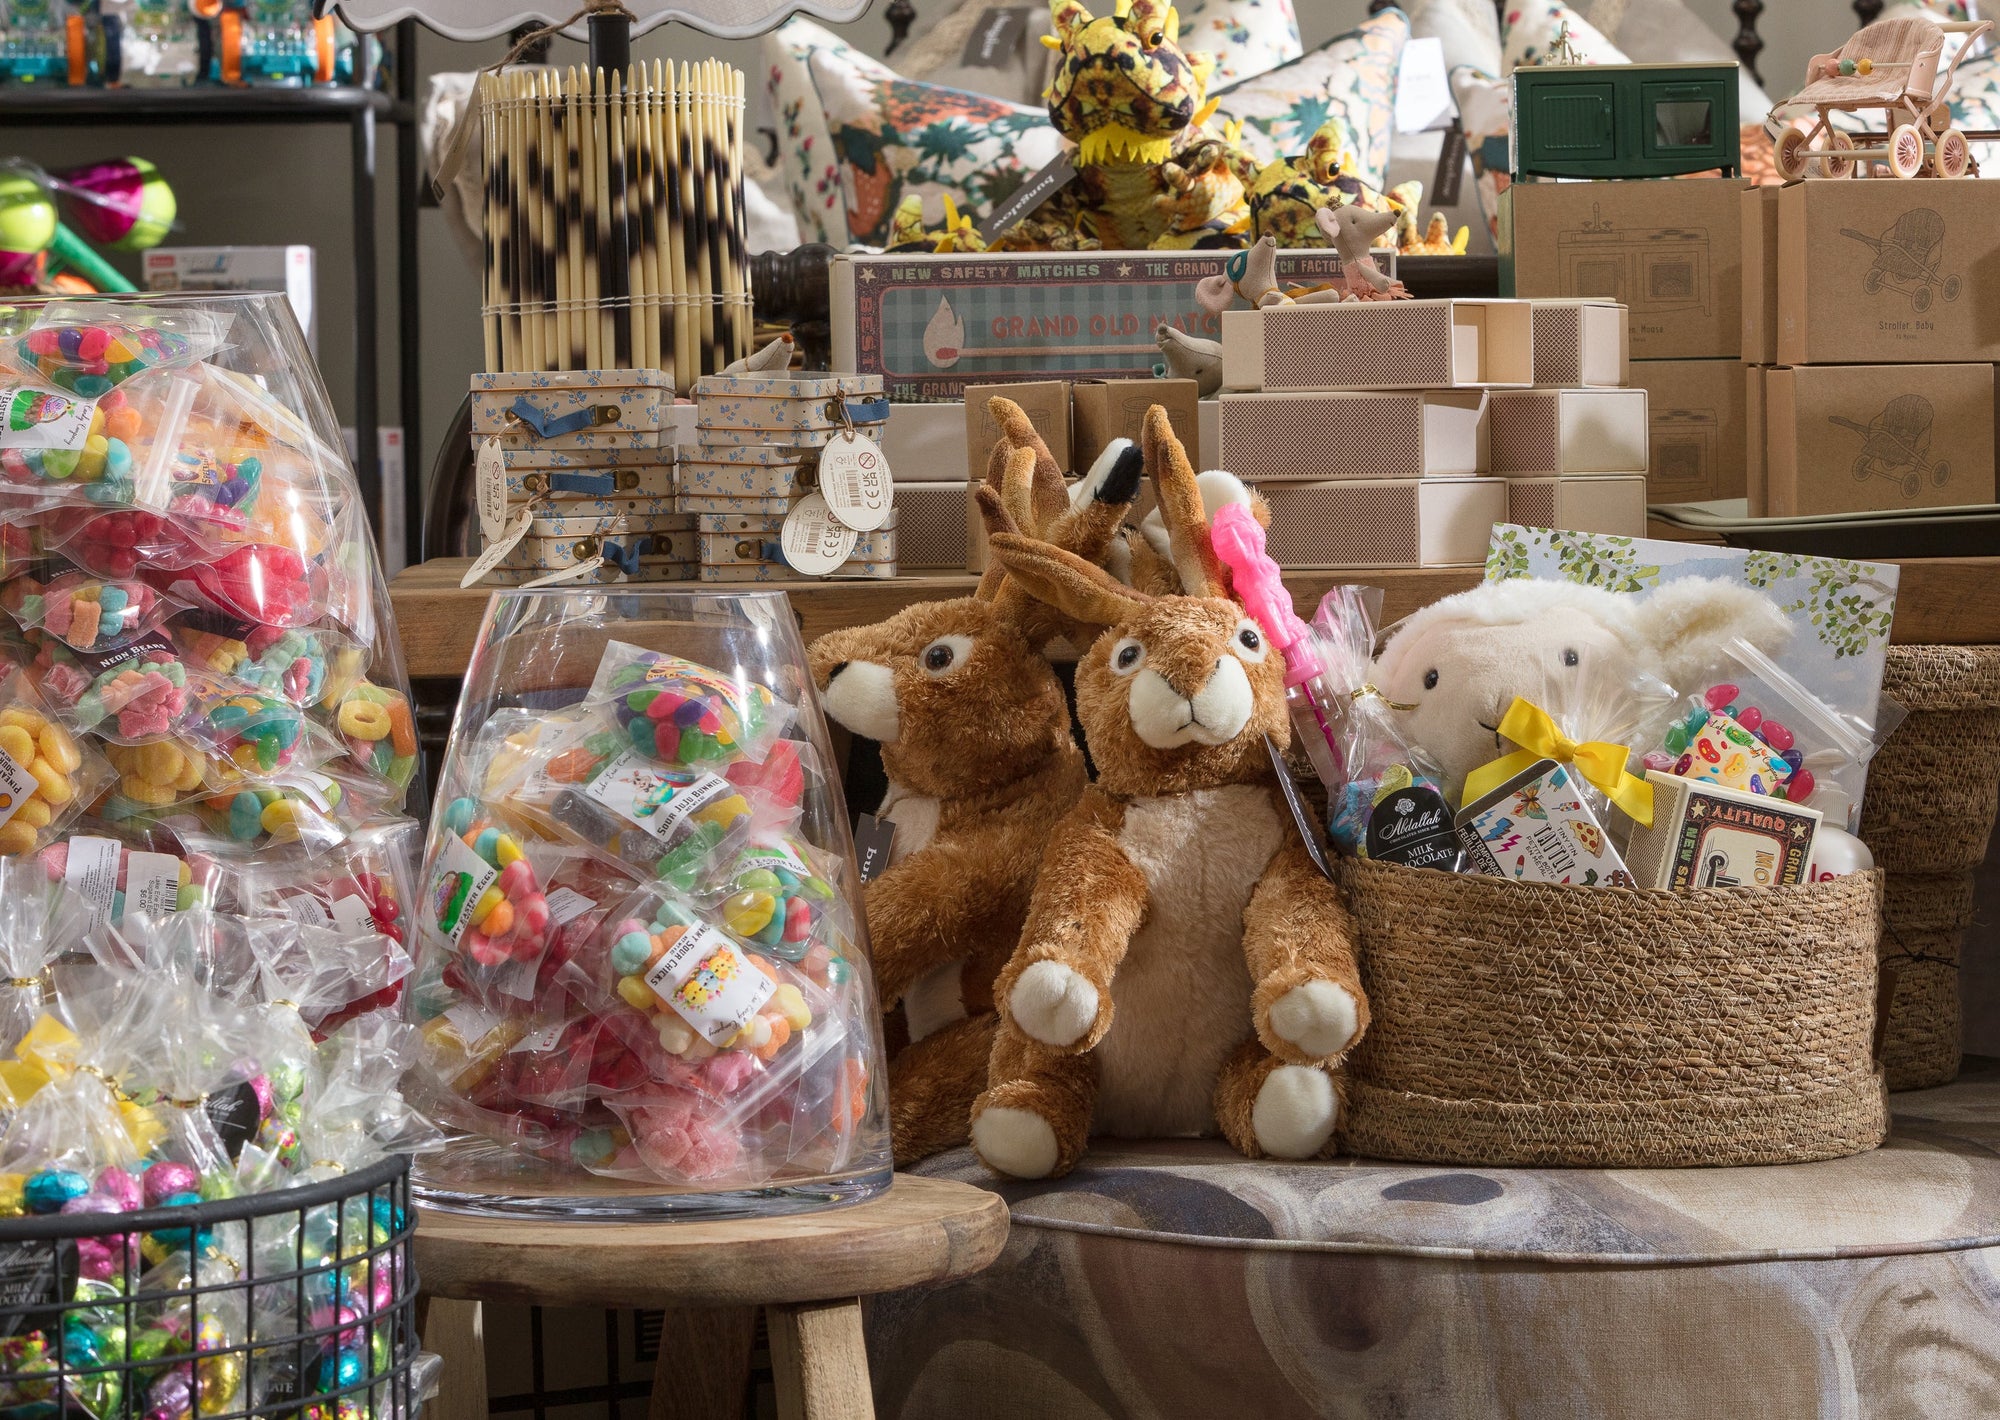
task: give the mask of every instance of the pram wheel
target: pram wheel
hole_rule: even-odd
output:
[[[1777,144],[1774,155],[1775,166],[1786,180],[1798,180],[1805,176],[1809,160],[1806,155],[1808,141],[1805,133],[1796,127],[1785,128]]]
[[[1883,282],[1883,274],[1879,267],[1872,267],[1863,275],[1863,289],[1865,294],[1874,294],[1880,290]]]
[[[1925,161],[1925,146],[1922,132],[1913,124],[1899,124],[1889,134],[1887,162],[1892,174],[1899,179],[1915,178],[1921,171]]]
[[[1943,297],[1947,301],[1955,301],[1960,293],[1961,283],[1960,277],[1956,274],[1945,276],[1941,284]]]
[[[1878,470],[1874,459],[1865,453],[1857,458],[1852,468],[1853,475],[1858,482],[1866,482],[1874,476]]]
[[[1934,170],[1939,177],[1954,179],[1966,177],[1971,167],[1971,154],[1968,141],[1961,130],[1948,127],[1938,136],[1933,155]]]
[[[1940,460],[1931,469],[1931,479],[1934,486],[1943,487],[1949,482],[1951,470],[1949,462]]]
[[[1916,287],[1912,295],[1912,306],[1917,312],[1922,312],[1928,309],[1932,302],[1932,294],[1928,285]]]
[[[1903,478],[1901,482],[1902,490],[1906,498],[1915,498],[1919,492],[1921,487],[1921,480],[1919,475],[1915,470],[1911,470]]]
[[[1859,168],[1857,162],[1846,154],[1856,146],[1853,139],[1846,131],[1828,129],[1828,148],[1823,162],[1827,177],[1835,179],[1847,178],[1855,174]]]

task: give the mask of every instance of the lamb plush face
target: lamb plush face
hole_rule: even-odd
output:
[[[1708,579],[1688,579],[1667,584],[1642,597],[1558,582],[1518,581],[1486,584],[1424,608],[1400,625],[1375,665],[1373,683],[1390,701],[1407,706],[1402,728],[1440,764],[1448,794],[1456,800],[1468,772],[1512,749],[1494,730],[1515,697],[1558,701],[1563,684],[1589,676],[1611,684],[1629,684],[1643,673],[1683,693],[1695,690],[1729,641],[1739,636],[1768,653],[1783,643],[1790,628],[1769,598],[1744,587]]]

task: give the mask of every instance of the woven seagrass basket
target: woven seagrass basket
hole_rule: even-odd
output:
[[[1956,1078],[1961,1052],[1959,965],[1964,937],[1972,921],[1971,870],[1983,861],[2000,804],[2000,647],[1922,646],[1889,647],[1882,690],[1909,708],[1908,717],[1882,746],[1869,770],[1860,834],[1888,875],[1881,952],[1888,1006],[1881,1057],[1890,1090],[1931,1088]]]
[[[2000,646],[1890,646],[1882,691],[1904,704],[1911,713],[1881,748],[1870,766],[1859,833],[1885,871],[1932,874],[1974,868],[1983,860],[2000,805]]]
[[[1372,1025],[1350,1058],[1344,1149],[1360,1156],[1460,1164],[1655,1167],[1780,1163],[1838,1157],[1876,1147],[1887,1134],[1886,1097],[1873,1059],[1881,874],[1871,873],[1797,887],[1666,892],[1554,886],[1343,859],[1339,876],[1356,919]]]

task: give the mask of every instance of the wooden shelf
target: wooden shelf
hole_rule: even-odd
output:
[[[2000,644],[2000,557],[1904,560],[1893,638],[1898,643]],[[393,580],[391,592],[410,676],[414,678],[458,678],[466,671],[490,588],[459,589],[469,559],[438,559],[405,570]],[[805,580],[736,585],[741,589],[778,590],[788,593],[808,640],[835,629],[878,621],[915,602],[970,595],[977,579],[964,574],[909,576],[886,580],[825,581]],[[1350,582],[1384,588],[1384,624],[1442,597],[1475,586],[1482,573],[1477,567],[1426,569],[1363,569],[1334,572],[1287,572],[1284,578],[1301,613],[1309,615],[1329,587]],[[731,587],[718,585],[706,589],[725,593]],[[668,584],[692,590],[698,584]]]

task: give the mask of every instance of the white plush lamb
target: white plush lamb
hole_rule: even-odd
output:
[[[1390,701],[1410,707],[1403,726],[1414,743],[1429,751],[1444,772],[1446,793],[1456,802],[1467,772],[1509,750],[1495,729],[1516,695],[1546,696],[1566,678],[1606,672],[1619,684],[1646,673],[1683,694],[1702,689],[1701,679],[1716,668],[1722,647],[1738,636],[1769,653],[1789,636],[1789,625],[1768,596],[1720,579],[1691,578],[1664,583],[1646,594],[1622,594],[1562,581],[1520,580],[1486,583],[1423,608],[1399,624],[1376,663],[1372,682]]]

